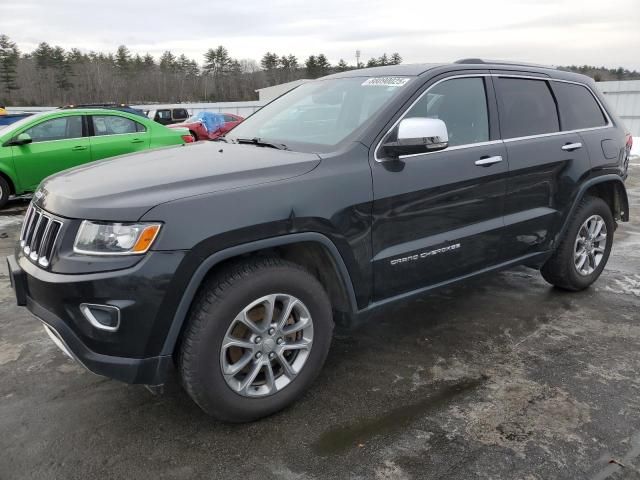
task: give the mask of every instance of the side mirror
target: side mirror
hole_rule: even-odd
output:
[[[382,146],[386,157],[396,159],[404,155],[418,154],[441,150],[448,147],[448,133],[446,125],[442,120],[430,118],[416,117],[401,120],[397,128],[397,140],[385,143]]]
[[[13,146],[20,146],[32,143],[32,139],[29,134],[25,133],[21,133],[8,142],[8,145]]]

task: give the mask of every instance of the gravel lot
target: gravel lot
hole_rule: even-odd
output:
[[[154,396],[142,386],[129,386],[93,375],[70,361],[46,337],[39,322],[15,303],[3,263],[0,272],[0,479],[220,479],[239,478],[308,480],[326,478],[397,479],[432,478],[465,479],[640,478],[640,286],[640,165],[633,165],[628,185],[633,221],[618,228],[612,257],[601,279],[588,291],[570,294],[551,289],[534,270],[521,268],[477,279],[377,314],[371,322],[355,332],[341,332],[335,338],[327,365],[311,391],[293,407],[263,421],[245,425],[225,425],[207,418],[189,399],[174,380],[162,396]],[[11,253],[26,202],[18,200],[0,214],[0,257]]]

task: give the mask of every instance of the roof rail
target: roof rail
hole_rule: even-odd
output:
[[[527,66],[532,67],[552,69],[556,69],[556,67],[551,66],[532,63],[498,60],[493,60],[477,58],[463,58],[465,59],[460,59],[454,62],[456,64],[492,64],[499,65],[522,66]]]

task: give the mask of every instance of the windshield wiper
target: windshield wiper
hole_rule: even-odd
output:
[[[277,149],[282,150],[288,150],[288,147],[284,144],[266,141],[257,137],[252,138],[236,138],[235,142],[239,144],[251,144],[262,147],[268,147]]]

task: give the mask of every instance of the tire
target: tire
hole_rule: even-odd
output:
[[[324,363],[330,347],[333,329],[332,308],[325,290],[315,277],[298,265],[278,258],[263,258],[250,260],[227,267],[205,283],[192,306],[179,351],[178,367],[185,390],[206,413],[220,420],[230,422],[248,422],[270,415],[286,407],[300,397],[316,378]],[[293,307],[282,329],[272,333],[268,326],[280,323],[289,304]],[[245,310],[254,327],[263,333],[258,334],[239,319]],[[222,347],[229,343],[236,344],[230,337],[241,339],[243,347]],[[267,321],[263,313],[270,311],[270,305],[275,305],[271,322]],[[234,376],[228,373],[245,362],[247,366]],[[254,381],[248,380],[261,361],[262,365]],[[306,343],[311,338],[309,349],[296,347]],[[286,375],[283,360],[291,367]],[[295,328],[299,329],[296,333],[282,334]],[[257,301],[262,301],[252,308],[248,308]],[[228,368],[227,375],[223,374],[223,368]],[[290,373],[298,367],[297,374]],[[243,389],[242,384],[251,385]]]
[[[10,186],[6,179],[1,176],[0,177],[0,209],[1,209],[7,204],[10,193]]]
[[[600,198],[587,196],[581,200],[558,247],[550,259],[543,265],[541,272],[544,279],[551,284],[559,288],[571,291],[579,291],[588,287],[598,279],[608,260],[612,246],[615,227],[615,222],[610,208],[605,201]],[[578,236],[582,237],[590,233],[584,229],[585,222],[590,221],[589,225],[599,222],[598,218],[604,221],[604,229],[607,237],[599,242],[595,242],[600,236],[593,239],[589,239],[587,243],[578,240]],[[578,257],[577,252],[583,251],[585,245],[591,246],[599,252],[593,257],[589,255]],[[576,263],[580,263],[584,257],[584,262],[580,268]],[[592,258],[599,258],[596,263],[592,262]]]
[[[198,137],[196,133],[197,132],[191,131],[190,132],[191,136],[193,137],[193,141],[196,142],[198,141]]]

